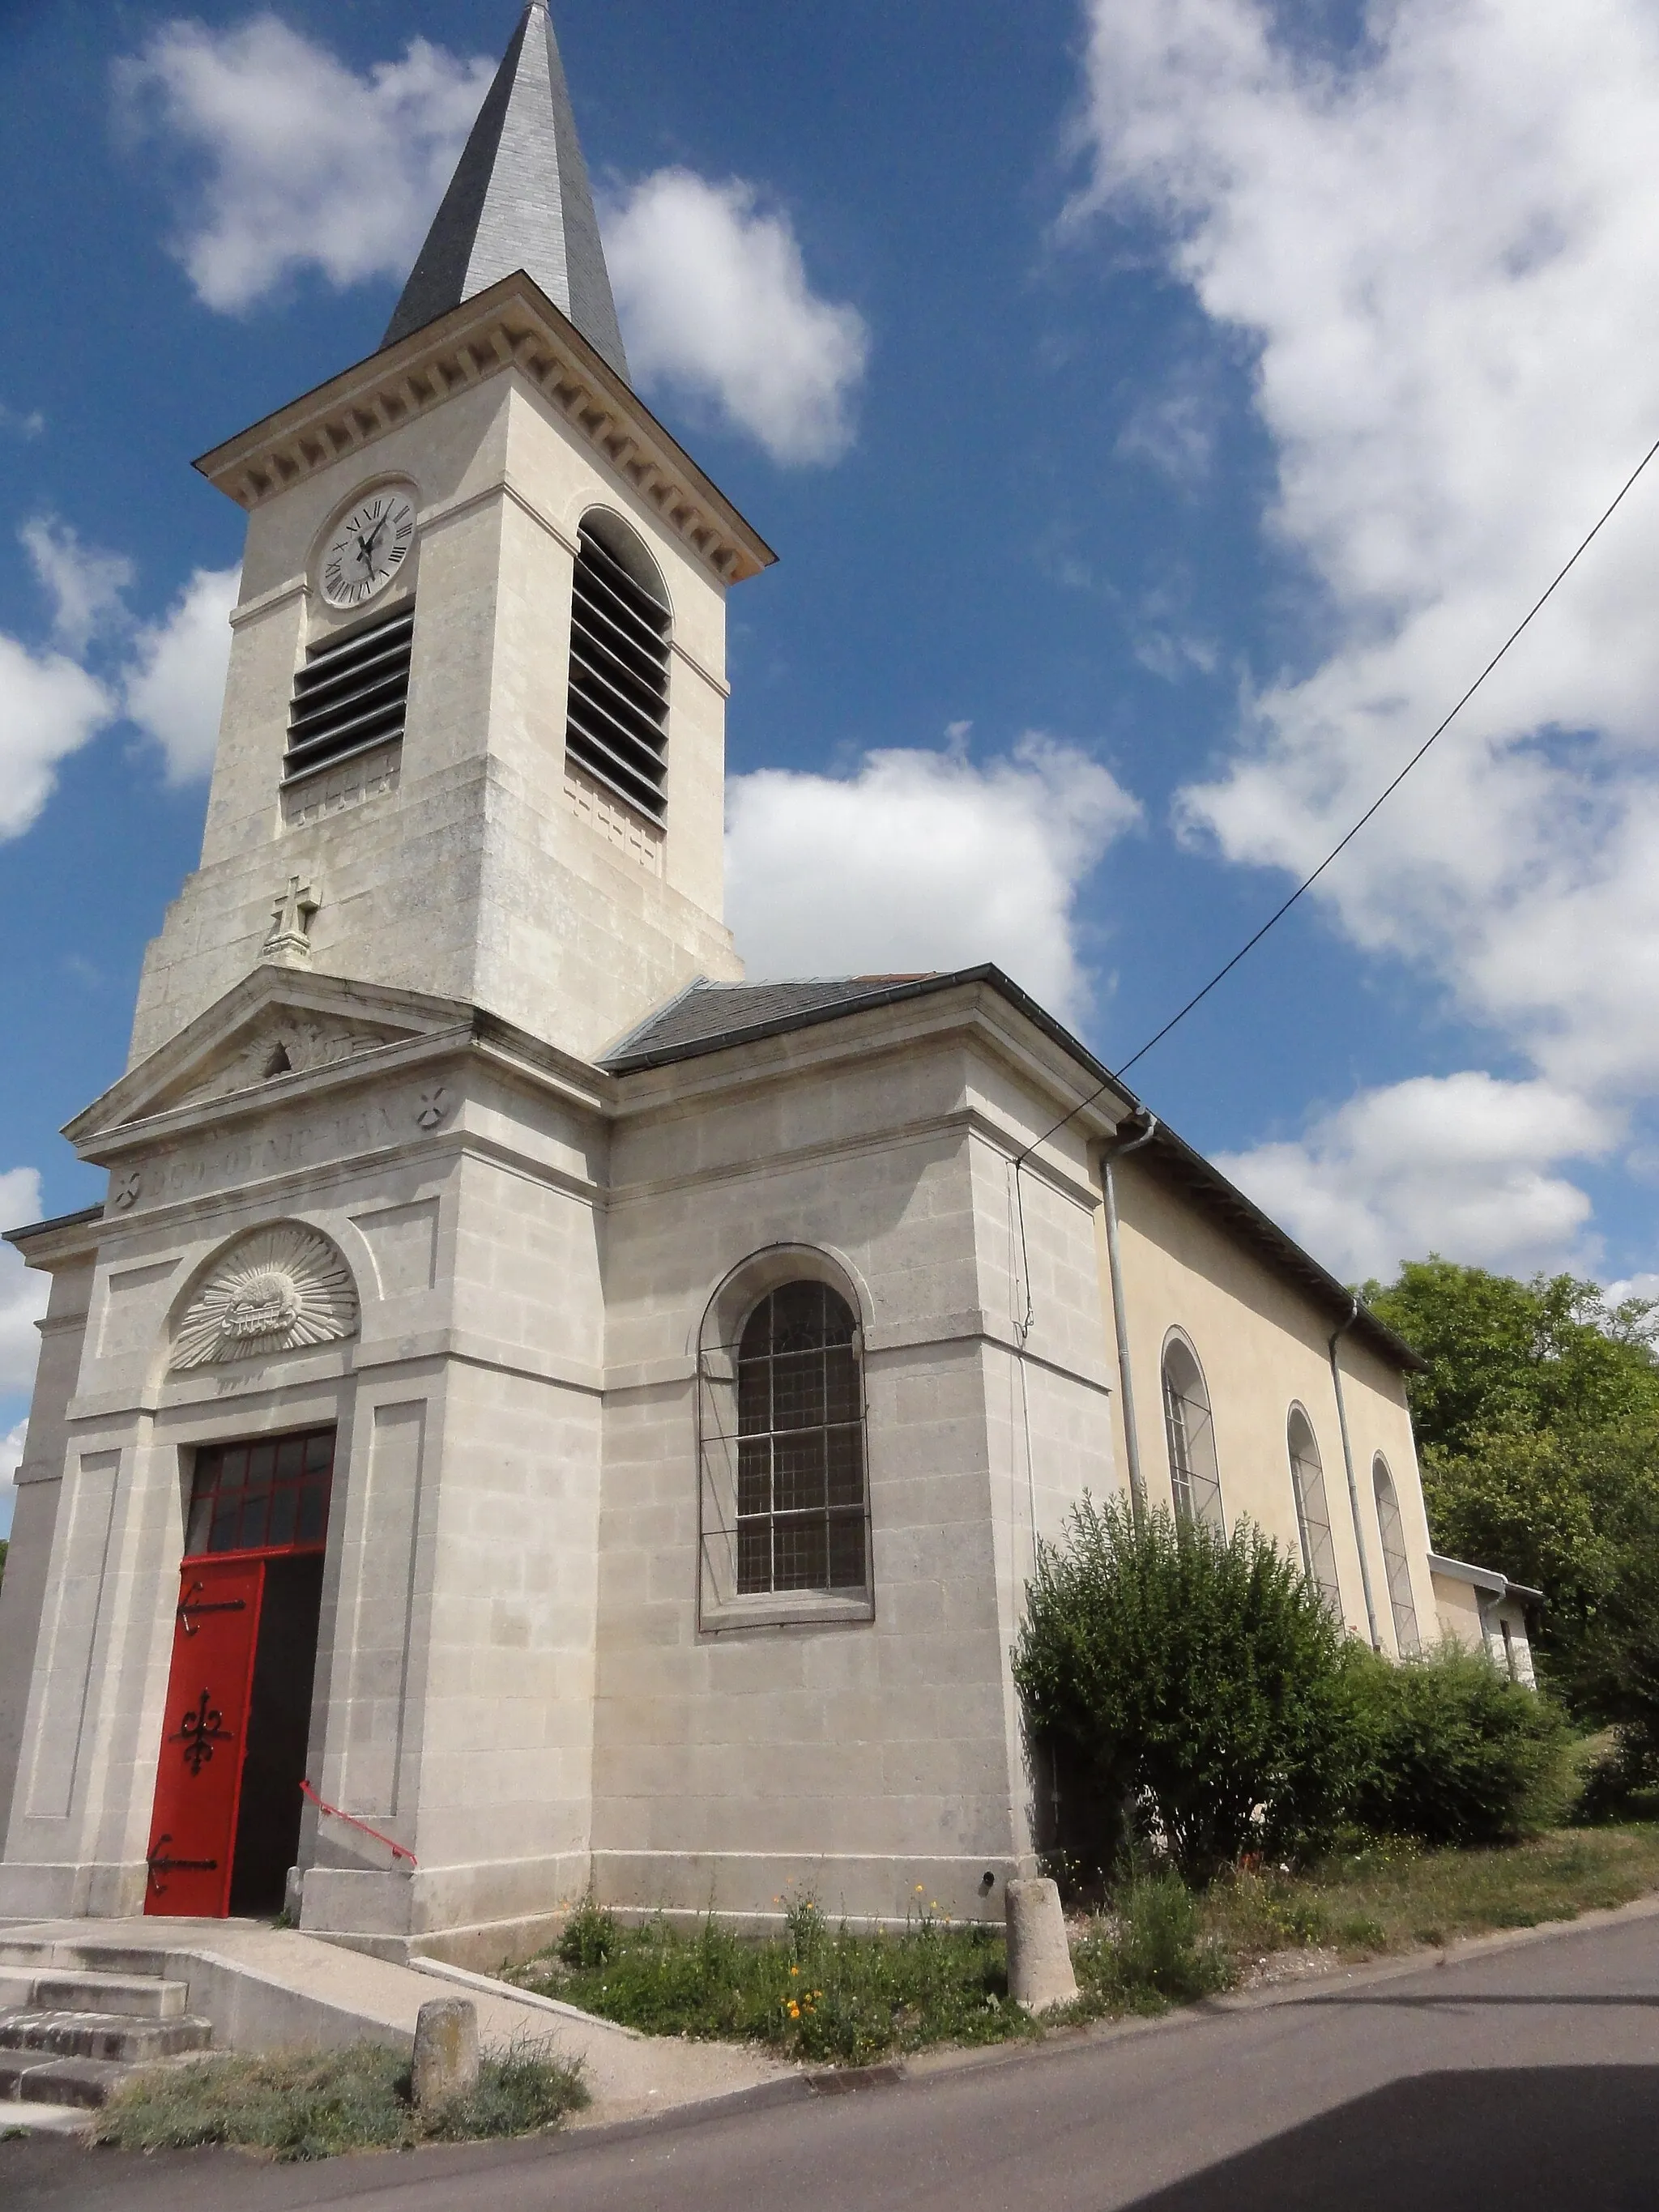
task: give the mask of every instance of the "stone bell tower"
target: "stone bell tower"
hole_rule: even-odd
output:
[[[741,975],[721,914],[725,593],[773,556],[631,390],[590,193],[546,7],[526,9],[380,351],[204,457],[199,468],[248,514],[246,554],[201,860],[147,953],[126,1071],[65,1133],[110,1177],[105,1205],[13,1238],[53,1283],[0,1617],[0,1917],[289,1911],[301,1926],[390,1951],[470,1928],[484,1964],[589,1880],[603,1429],[610,1375],[604,1263],[614,1079],[594,1061],[693,978]]]
[[[742,973],[721,919],[726,591],[771,562],[771,552],[632,392],[585,166],[547,8],[535,0],[524,14],[379,352],[210,453],[197,465],[249,515],[240,599],[201,859],[146,959],[131,1046],[136,1065],[261,963],[294,966],[469,1002],[586,1060],[696,975],[731,980]]]

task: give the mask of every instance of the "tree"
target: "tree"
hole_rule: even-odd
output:
[[[1429,1368],[1409,1385],[1431,1528],[1441,1551],[1494,1568],[1545,1591],[1547,1607],[1536,1626],[1539,1650],[1552,1679],[1582,1718],[1634,1720],[1621,1680],[1646,1681],[1645,1638],[1658,1659],[1659,1540],[1659,1369],[1652,1348],[1655,1307],[1638,1300],[1610,1308],[1596,1285],[1565,1275],[1523,1282],[1433,1258],[1406,1266],[1395,1285],[1366,1290],[1375,1311],[1425,1355]],[[1656,1739],[1659,1741],[1659,1668],[1653,1669]]]
[[[1477,1437],[1595,1426],[1645,1413],[1659,1417],[1659,1370],[1650,1346],[1656,1306],[1636,1299],[1609,1309],[1597,1285],[1564,1274],[1523,1282],[1431,1257],[1407,1264],[1394,1285],[1366,1285],[1366,1303],[1428,1361],[1427,1372],[1412,1380],[1411,1404],[1419,1445],[1425,1451],[1465,1454]]]

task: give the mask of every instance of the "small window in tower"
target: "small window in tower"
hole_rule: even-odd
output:
[[[612,516],[592,514],[581,525],[573,598],[567,736],[568,758],[655,823],[665,819],[670,614],[659,580],[641,544]]]
[[[405,601],[395,613],[310,650],[295,681],[284,764],[284,780],[289,781],[351,756],[403,738],[410,680],[415,611],[412,601]]]

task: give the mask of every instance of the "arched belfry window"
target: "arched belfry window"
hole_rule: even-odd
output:
[[[1379,1453],[1373,1461],[1373,1480],[1380,1539],[1391,1606],[1397,1649],[1403,1656],[1414,1654],[1421,1648],[1411,1583],[1404,1529],[1394,1480],[1384,1457]]]
[[[1177,1517],[1185,1522],[1200,1522],[1225,1531],[1212,1411],[1204,1377],[1194,1352],[1183,1337],[1172,1334],[1165,1347],[1163,1363],[1163,1392],[1172,1489]]]
[[[1298,1405],[1291,1407],[1287,1424],[1287,1445],[1303,1556],[1306,1572],[1333,1611],[1340,1617],[1341,1601],[1322,1461],[1314,1431],[1305,1411]]]
[[[764,1255],[711,1306],[699,1357],[701,1614],[705,1627],[823,1616],[867,1619],[871,1611],[870,1538],[861,1334],[854,1306],[823,1269],[808,1276],[787,1267],[796,1253]]]
[[[641,541],[615,516],[596,512],[581,523],[573,595],[566,755],[579,769],[656,823],[665,818],[670,611],[660,577]]]

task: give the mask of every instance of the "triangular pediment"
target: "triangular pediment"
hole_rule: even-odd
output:
[[[236,1100],[345,1066],[372,1055],[471,1024],[475,1010],[462,1002],[272,967],[258,969],[127,1073],[67,1126],[64,1133],[77,1146],[157,1116]]]

